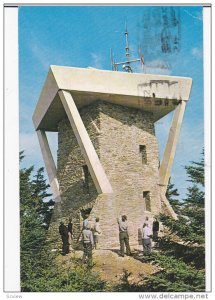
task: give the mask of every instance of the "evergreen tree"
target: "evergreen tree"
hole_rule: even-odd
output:
[[[205,182],[204,177],[204,148],[202,152],[202,157],[200,162],[192,162],[192,165],[188,166],[185,166],[186,172],[187,170],[188,178],[189,178],[188,181],[193,182],[195,184],[201,184],[199,185],[204,186]]]
[[[51,196],[51,194],[47,192],[47,190],[50,186],[47,184],[43,174],[44,173],[44,169],[43,167],[38,169],[37,173],[33,176],[32,185],[32,193],[33,205],[34,205],[37,212],[39,214],[43,221],[43,225],[47,228],[48,228],[51,218],[52,212],[54,205],[54,201],[51,199],[47,201],[45,199]]]
[[[170,179],[167,187],[166,196],[166,197],[168,200],[173,209],[177,214],[180,213],[181,203],[181,201],[175,198],[179,196],[178,190],[179,189],[175,188],[175,185],[171,183]]]
[[[26,292],[76,292],[101,291],[105,291],[105,283],[98,278],[98,276],[93,274],[90,269],[86,269],[84,266],[75,265],[72,270],[68,270],[63,266],[56,263],[56,255],[51,252],[50,244],[47,239],[47,228],[49,223],[51,211],[50,206],[54,203],[50,200],[44,203],[44,199],[51,195],[47,192],[48,186],[43,176],[43,168],[40,168],[32,178],[33,167],[32,167],[20,169],[20,244],[21,266],[21,291]],[[20,163],[24,157],[23,152],[20,152]]]
[[[183,240],[191,244],[204,244],[204,237],[205,217],[204,204],[205,206],[204,191],[203,189],[204,185],[204,158],[202,157],[200,163],[196,162],[192,162],[190,166],[185,167],[189,179],[188,180],[193,183],[187,190],[186,198],[181,202],[180,209],[179,221],[175,221],[165,216],[160,217],[165,224],[169,228]],[[201,168],[198,167],[201,163]],[[202,155],[205,153],[202,151]]]
[[[179,213],[177,221],[165,215],[160,215],[160,220],[169,231],[169,235],[160,238],[159,248],[159,252],[155,252],[149,257],[144,257],[143,262],[150,262],[157,265],[160,270],[151,276],[144,278],[142,285],[130,285],[126,278],[118,288],[118,290],[128,291],[163,292],[200,292],[205,290],[205,256],[204,233],[204,193],[203,189],[204,185],[204,159],[203,156],[200,162],[192,162],[190,166],[185,167],[189,180],[193,184],[188,188],[186,198],[179,203],[180,208],[177,212]],[[173,195],[179,194],[172,184],[168,184],[167,197],[172,205],[174,202]]]
[[[177,244],[170,243],[174,250],[175,255],[176,255],[192,266],[194,266],[198,269],[200,269],[202,273],[204,268],[205,262],[205,246],[204,242],[205,238],[205,211],[204,207],[205,203],[204,192],[204,150],[202,153],[202,157],[200,162],[192,162],[191,165],[185,167],[188,176],[188,180],[193,183],[187,190],[186,198],[182,202],[180,210],[179,220],[177,221],[171,219],[166,216],[161,216],[161,219],[165,225],[170,229],[171,233],[178,236],[184,243]]]
[[[38,212],[38,207],[36,206],[36,202],[35,197],[32,197],[32,193],[34,185],[32,183],[31,177],[33,170],[33,165],[32,167],[20,169],[20,235],[21,273],[21,281],[22,291],[30,291],[32,282],[34,282],[34,278],[38,276],[40,272],[39,269],[40,264],[44,264],[46,261],[46,256],[44,260],[41,257],[47,249],[46,235],[46,231],[43,225],[43,219]],[[20,163],[24,157],[23,151],[20,154]]]
[[[32,167],[20,169],[19,176],[20,174],[20,212],[21,220],[24,215],[28,214],[28,212],[31,207],[32,200],[31,197],[31,182],[30,177],[33,170],[33,166],[30,166]],[[20,164],[24,157],[24,156],[23,152],[24,151],[20,152]]]
[[[49,225],[51,218],[52,212],[54,205],[53,199],[45,200],[52,195],[47,191],[49,186],[46,182],[44,175],[44,168],[39,168],[35,175],[31,175],[35,168],[32,166],[28,168],[24,168],[20,169],[20,200],[21,208],[20,206],[21,211],[20,212],[22,217],[23,210],[26,214],[30,209],[30,213],[35,212],[41,220],[43,222],[43,226],[47,229]],[[24,154],[23,150],[20,154],[20,164],[24,158]]]

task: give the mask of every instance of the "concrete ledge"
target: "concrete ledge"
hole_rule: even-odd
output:
[[[58,66],[51,66],[33,116],[34,128],[51,131],[57,131],[57,123],[65,114],[56,91],[63,90],[61,89],[70,91],[78,108],[88,105],[94,101],[101,100],[121,105],[148,111],[153,113],[154,121],[156,121],[174,109],[180,100],[188,101],[192,83],[192,79],[183,77],[143,74],[127,73],[93,69],[87,69]]]

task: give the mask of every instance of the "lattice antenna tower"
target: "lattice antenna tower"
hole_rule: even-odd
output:
[[[133,71],[132,67],[131,66],[132,63],[140,62],[141,68],[143,71],[144,69],[144,58],[140,45],[138,48],[138,53],[139,57],[140,58],[131,60],[130,57],[128,37],[128,33],[127,24],[125,21],[125,41],[126,43],[125,48],[125,52],[126,60],[121,62],[117,62],[114,60],[114,56],[111,48],[110,50],[111,66],[113,71],[118,71],[118,67],[121,66],[127,72],[132,73]]]

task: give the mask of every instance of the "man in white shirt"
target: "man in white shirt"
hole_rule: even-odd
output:
[[[96,218],[95,222],[93,235],[94,239],[95,249],[97,249],[99,240],[99,235],[101,234],[101,230],[99,222],[99,218]]]
[[[151,246],[152,248],[151,244],[151,240],[152,232],[151,228],[148,223],[144,223],[143,225],[142,234],[142,238],[143,250],[144,254],[151,254]]]

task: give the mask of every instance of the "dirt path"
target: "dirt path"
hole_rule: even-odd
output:
[[[142,251],[134,251],[132,257],[130,256],[120,257],[117,249],[112,249],[110,250],[93,250],[93,269],[92,269],[95,273],[99,274],[100,278],[105,281],[112,286],[116,285],[121,282],[121,279],[123,275],[125,270],[132,274],[128,278],[128,282],[137,284],[140,280],[140,275],[142,274],[146,276],[151,274],[156,271],[156,267],[148,263],[142,263]],[[64,257],[60,255],[57,259],[58,262],[65,263],[68,267],[72,262],[75,258],[81,260],[83,253],[82,251],[73,251],[68,255]]]
[[[140,280],[140,274],[147,275],[151,274],[155,272],[155,267],[150,264],[142,263],[140,254],[135,253],[133,257],[128,256],[120,257],[116,251],[106,250],[99,250],[94,252],[94,261],[95,265],[93,269],[99,274],[101,278],[109,283],[109,284],[114,285],[119,283],[125,271],[131,273],[128,279],[130,283],[135,283],[137,284]]]

